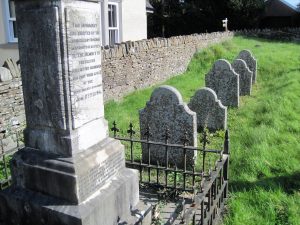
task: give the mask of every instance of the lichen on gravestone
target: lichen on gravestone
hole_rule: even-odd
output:
[[[197,114],[197,124],[198,132],[203,131],[206,127],[211,131],[223,130],[227,128],[227,107],[223,106],[221,102],[217,97],[216,93],[211,89],[206,87],[196,91],[194,95],[191,99],[189,105],[188,103],[189,108]]]
[[[239,74],[239,82],[240,92],[240,96],[251,95],[252,85],[253,72],[250,71],[245,61],[241,59],[235,59],[232,65],[233,68],[236,73]]]
[[[214,90],[224,106],[238,107],[239,105],[239,76],[233,69],[231,65],[228,61],[224,59],[220,59],[215,62],[212,69],[211,70],[205,77],[205,81],[206,87],[208,87]]]
[[[174,88],[170,86],[161,86],[153,91],[150,99],[147,103],[145,108],[141,110],[139,114],[140,118],[140,125],[141,139],[147,139],[146,131],[149,130],[151,134],[148,138],[151,141],[164,143],[166,140],[166,131],[169,130],[169,144],[183,144],[183,140],[185,133],[188,140],[187,145],[197,147],[197,122],[196,113],[191,111],[185,103],[183,102],[181,94]],[[157,161],[161,165],[165,165],[166,160],[165,157],[165,147],[157,145],[150,145],[150,155],[151,153],[150,162],[152,164],[157,165]],[[169,161],[170,165],[175,165],[179,168],[183,168],[183,148],[169,147]],[[187,151],[187,165],[193,166],[196,155],[196,151]],[[148,149],[145,143],[142,147],[143,162],[148,162]]]
[[[247,65],[251,72],[253,72],[252,82],[253,84],[256,83],[257,77],[257,61],[254,57],[250,50],[242,50],[237,57],[237,59],[241,59],[245,61]]]

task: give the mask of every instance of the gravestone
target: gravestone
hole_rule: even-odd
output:
[[[12,76],[10,72],[7,68],[3,67],[0,67],[0,82],[4,82],[12,80]]]
[[[224,106],[238,107],[239,105],[239,75],[232,69],[231,65],[227,60],[221,59],[216,61],[211,70],[205,77],[205,81],[206,87],[213,89]]]
[[[9,58],[4,62],[3,67],[4,67],[8,69],[10,71],[13,78],[20,77],[20,73],[21,73],[19,68],[16,62],[10,58]]]
[[[169,86],[161,86],[153,91],[150,99],[147,103],[145,108],[141,110],[139,114],[140,120],[140,130],[142,139],[147,139],[146,133],[148,128],[150,132],[149,140],[152,141],[165,143],[166,139],[166,131],[168,128],[170,137],[168,141],[171,144],[183,144],[183,139],[185,136],[185,131],[188,140],[187,145],[196,147],[197,145],[196,113],[191,111],[185,103],[183,102],[181,94],[174,88]],[[150,163],[157,166],[157,162],[161,165],[165,165],[166,160],[165,155],[165,146],[150,145]],[[168,147],[168,160],[170,165],[175,165],[179,168],[183,168],[184,153],[182,148]],[[187,151],[187,164],[189,169],[194,163],[197,152],[195,151]],[[148,149],[145,143],[142,147],[143,162],[148,164]]]
[[[237,59],[241,59],[245,61],[247,65],[251,72],[253,72],[252,82],[253,84],[256,83],[257,75],[257,61],[252,54],[250,50],[242,50],[239,54],[237,58]]]
[[[189,108],[197,114],[197,125],[198,131],[203,131],[204,128],[208,128],[210,131],[223,130],[227,129],[227,107],[223,106],[220,100],[218,100],[216,93],[212,89],[208,88],[203,88],[196,91],[195,95],[191,99],[189,105],[188,103]]]
[[[252,84],[252,80],[253,74],[249,69],[245,61],[241,59],[235,59],[232,65],[233,68],[236,73],[239,74],[239,82],[240,92],[240,96],[251,95]]]
[[[25,147],[16,153],[11,160],[11,166],[13,182],[11,187],[0,192],[0,221],[5,224],[32,225],[110,225],[131,219],[134,210],[139,201],[138,172],[125,168],[124,147],[119,141],[108,137],[108,128],[104,113],[101,65],[101,54],[100,5],[98,0],[85,1],[81,0],[74,1],[66,0],[24,0],[16,2],[19,47],[27,127],[24,132],[25,138]]]

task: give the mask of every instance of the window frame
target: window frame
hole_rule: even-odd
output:
[[[8,43],[16,43],[18,42],[18,38],[15,37],[16,35],[14,31],[14,22],[16,22],[16,17],[11,17],[11,15],[9,3],[10,0],[4,0],[4,8],[5,12],[4,13],[3,12],[6,25],[7,39]]]
[[[107,11],[108,15],[108,31],[109,45],[113,45],[110,42],[110,36],[109,38],[110,31],[116,31],[117,35],[116,36],[115,44],[118,43],[120,43],[120,30],[119,13],[119,3],[115,2],[108,2],[108,13]],[[115,21],[116,19],[116,25],[118,26],[114,27],[110,27],[109,24],[109,19],[110,21],[109,14],[109,9],[110,5],[111,5],[115,6],[116,10],[116,16]]]

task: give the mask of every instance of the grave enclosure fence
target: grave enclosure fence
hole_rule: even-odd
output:
[[[187,208],[182,204],[181,217],[181,223],[186,225],[195,224],[207,225],[214,224],[219,220],[224,207],[225,202],[228,196],[228,183],[229,161],[230,148],[229,135],[229,129],[225,133],[223,149],[219,150],[208,149],[207,146],[209,143],[209,135],[205,129],[201,135],[200,142],[202,143],[202,147],[187,146],[188,141],[186,137],[186,132],[182,131],[182,144],[175,144],[169,143],[170,137],[170,131],[168,127],[163,135],[164,142],[159,142],[151,141],[151,132],[148,128],[145,134],[146,139],[142,140],[134,137],[136,133],[131,122],[129,128],[126,132],[129,137],[123,137],[118,133],[124,133],[117,126],[115,121],[111,129],[114,138],[120,140],[125,146],[126,150],[126,167],[139,170],[140,174],[140,186],[148,188],[153,188],[157,190],[162,190],[163,193],[171,192],[175,196],[180,193],[184,192],[189,193],[192,199],[192,203]],[[158,161],[154,166],[151,162],[151,146],[159,146],[165,150],[164,159],[164,165],[160,165]],[[182,165],[180,169],[175,165],[170,163],[169,154],[171,150],[182,150],[183,154]],[[187,165],[187,151],[198,151],[198,158],[193,165]],[[144,162],[141,150],[147,152],[147,162]],[[211,160],[216,159],[213,166]],[[144,145],[144,149],[142,150],[142,145]],[[209,157],[213,155],[216,157]]]
[[[23,131],[21,130],[16,130],[12,132],[11,131],[10,136],[15,136],[15,143],[14,147],[10,148],[9,150],[5,150],[4,144],[4,140],[0,138],[0,190],[2,190],[10,186],[11,184],[10,167],[10,160],[13,154],[19,150],[20,148],[24,147],[24,145],[22,141],[23,139]],[[5,134],[6,133],[2,134],[5,135]]]
[[[228,196],[228,181],[229,159],[230,148],[229,147],[229,130],[226,131],[224,141],[224,149],[218,150],[208,149],[209,135],[205,130],[201,135],[200,142],[202,143],[202,147],[193,147],[186,144],[188,142],[185,131],[182,132],[182,144],[175,144],[169,143],[170,137],[170,132],[167,128],[164,136],[164,142],[159,142],[151,141],[151,132],[148,128],[145,136],[145,140],[138,139],[132,123],[129,124],[129,129],[125,131],[126,135],[118,135],[124,132],[120,131],[115,121],[111,130],[114,138],[121,141],[125,145],[126,167],[136,169],[140,172],[140,186],[145,189],[149,188],[161,193],[163,197],[168,193],[172,193],[172,197],[184,192],[189,193],[192,199],[192,204],[186,209],[184,205],[181,214],[181,218],[182,224],[199,224],[203,225],[210,224],[214,224],[219,218],[224,206],[224,204]],[[17,143],[17,147],[8,151],[4,151],[4,143],[0,139],[0,191],[11,185],[11,181],[9,165],[9,161],[12,155],[19,149],[23,147],[21,131],[15,133]],[[163,165],[156,164],[156,165],[151,164],[151,146],[159,146],[165,151],[164,160],[165,161]],[[183,151],[183,167],[179,168],[170,161],[169,152],[175,150],[181,150]],[[188,151],[198,151],[198,160],[192,165],[188,165],[186,156]],[[147,162],[143,162],[142,151],[142,144],[146,147],[148,158]],[[211,163],[213,158],[215,161]],[[214,154],[214,157],[209,156]]]

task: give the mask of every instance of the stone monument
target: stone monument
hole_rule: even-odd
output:
[[[191,111],[185,103],[183,102],[181,94],[174,88],[170,86],[161,86],[153,91],[150,99],[147,103],[145,108],[140,111],[140,125],[141,139],[147,139],[146,134],[148,128],[150,133],[149,138],[150,141],[165,143],[166,137],[166,130],[169,129],[169,144],[183,144],[183,137],[188,139],[186,145],[197,147],[197,130],[196,113]],[[154,165],[165,165],[166,160],[165,147],[158,145],[150,145],[150,163]],[[184,152],[183,148],[178,147],[169,147],[168,156],[168,161],[170,165],[175,166],[175,165],[179,168],[183,168]],[[187,164],[190,169],[192,164],[193,165],[198,151],[187,151]],[[148,163],[148,150],[146,144],[142,144],[143,163]]]
[[[27,126],[24,132],[25,147],[15,154],[11,162],[13,185],[9,188],[0,193],[0,224],[37,225],[112,225],[121,223],[128,220],[139,201],[138,172],[125,168],[124,148],[119,141],[109,138],[107,123],[104,117],[104,113],[101,66],[101,46],[100,7],[99,0],[17,0],[16,5],[20,58]]]
[[[252,86],[252,82],[253,72],[250,71],[245,61],[241,59],[235,59],[232,65],[233,68],[236,73],[239,74],[239,82],[240,92],[240,96],[251,95]]]
[[[227,107],[223,106],[220,100],[218,100],[216,93],[212,89],[208,88],[203,88],[196,91],[195,95],[191,99],[189,105],[188,103],[189,108],[197,114],[197,125],[198,131],[203,131],[204,128],[208,128],[210,131],[223,130],[227,129]]]
[[[206,87],[210,88],[215,91],[222,104],[225,106],[238,107],[239,105],[239,75],[233,70],[231,65],[227,60],[221,59],[216,61],[211,70],[205,77],[205,81]]]
[[[248,67],[253,73],[252,82],[253,84],[256,83],[257,75],[257,61],[252,54],[250,50],[242,50],[239,54],[237,58],[237,59],[241,59],[245,61]]]

